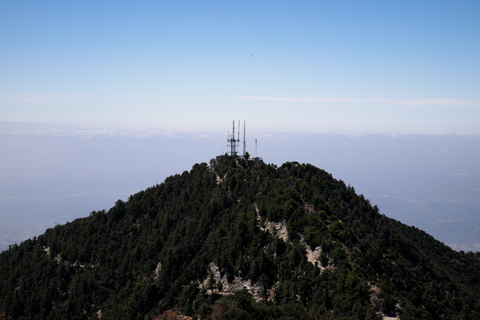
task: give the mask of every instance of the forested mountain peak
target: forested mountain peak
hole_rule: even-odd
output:
[[[0,316],[6,319],[55,318],[82,319],[152,319],[184,317],[207,319],[293,319],[306,318],[329,319],[378,319],[390,314],[406,319],[475,319],[480,317],[480,288],[478,270],[480,263],[476,254],[456,252],[415,227],[410,227],[387,217],[354,189],[326,172],[311,165],[288,161],[280,167],[225,155],[214,161],[194,165],[191,170],[169,177],[162,183],[130,196],[127,202],[119,200],[110,210],[94,211],[87,217],[49,229],[43,235],[11,247],[0,255]]]

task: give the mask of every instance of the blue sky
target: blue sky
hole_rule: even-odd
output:
[[[476,1],[238,1],[144,1],[140,2],[112,1],[2,1],[0,9],[0,121],[16,122],[77,123],[99,125],[143,126],[177,129],[225,129],[232,119],[245,119],[256,126],[271,130],[315,131],[426,132],[479,132],[480,113],[480,2]]]

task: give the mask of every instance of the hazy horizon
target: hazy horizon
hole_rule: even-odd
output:
[[[181,132],[133,128],[101,130],[97,127],[78,127],[1,123],[0,146],[5,152],[0,161],[0,217],[2,221],[0,232],[0,249],[6,249],[9,244],[40,235],[47,228],[89,215],[91,211],[110,209],[118,198],[126,201],[130,195],[162,182],[168,176],[190,170],[194,163],[205,162],[227,151],[226,133],[210,131]],[[247,121],[247,152],[255,154],[254,140],[258,138],[258,154],[267,163],[281,164],[288,161],[308,163],[325,170],[355,188],[357,193],[363,194],[387,216],[422,229],[456,250],[480,251],[480,163],[480,134],[360,134],[289,132],[249,130]]]

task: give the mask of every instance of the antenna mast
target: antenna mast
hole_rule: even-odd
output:
[[[244,135],[243,139],[244,137],[243,146],[243,154],[245,158],[246,150],[246,122],[244,119]]]
[[[238,156],[237,155],[237,148],[239,140],[239,132],[238,135],[238,139],[235,139],[235,119],[233,122],[233,126],[232,135],[228,137],[227,138],[227,142],[230,143],[226,145],[231,148],[230,155],[234,157]]]
[[[240,121],[239,119],[238,132],[237,139],[238,143],[240,140],[239,135],[240,137]],[[238,146],[239,148],[239,145]]]

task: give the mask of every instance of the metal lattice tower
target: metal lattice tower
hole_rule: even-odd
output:
[[[227,146],[231,148],[230,155],[234,157],[238,156],[237,155],[237,147],[239,147],[239,140],[240,142],[239,135],[239,131],[237,139],[235,139],[235,119],[233,122],[233,126],[232,135],[227,137],[227,142],[228,142]],[[240,123],[239,121],[239,125],[240,127]]]
[[[246,150],[246,122],[244,119],[244,130],[243,145],[243,155],[245,158]]]

